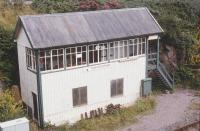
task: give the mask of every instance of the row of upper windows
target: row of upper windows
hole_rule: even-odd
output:
[[[86,46],[86,45],[82,46],[72,47],[57,49],[47,50],[43,50],[39,51],[39,60],[40,70],[43,71],[51,70],[62,69],[66,66],[67,68],[71,67],[75,67],[87,65],[88,62],[89,66],[91,64],[106,62],[121,59],[135,56],[145,54],[145,47],[146,39],[144,38],[135,38],[137,39],[124,40],[111,42],[107,43],[95,44]],[[35,70],[35,54],[32,50],[27,48],[26,53],[27,63],[27,67],[30,69]]]

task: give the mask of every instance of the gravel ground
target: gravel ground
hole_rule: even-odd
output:
[[[200,117],[200,110],[197,110],[191,109],[191,105],[193,101],[200,102],[200,98],[195,96],[195,92],[191,90],[184,90],[178,89],[180,90],[176,90],[173,94],[163,94],[156,97],[156,99],[157,105],[155,110],[152,114],[144,116],[139,116],[138,118],[138,122],[128,127],[121,130],[119,131],[156,131],[154,130],[165,131],[172,130],[173,128],[169,127],[179,124],[184,121],[188,121],[188,119],[194,120],[198,119],[199,121]]]

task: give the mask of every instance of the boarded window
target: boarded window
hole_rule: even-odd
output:
[[[77,106],[85,104],[87,104],[87,87],[81,87],[77,88],[74,88],[73,91],[73,106]]]
[[[123,95],[123,87],[124,83],[123,82],[123,78],[119,79],[113,80],[111,80],[111,97],[118,96],[119,95]]]

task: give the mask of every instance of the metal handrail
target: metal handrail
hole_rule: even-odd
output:
[[[166,68],[162,63],[158,62],[158,67],[157,67],[162,73],[165,77],[171,86],[174,86],[174,77],[173,73],[172,75],[168,72]]]
[[[157,58],[157,51],[156,53],[152,53],[148,54],[148,59],[152,59]]]

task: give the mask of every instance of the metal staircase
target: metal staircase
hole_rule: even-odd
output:
[[[166,68],[162,63],[158,62],[157,68],[156,69],[156,73],[157,73],[159,78],[162,80],[163,84],[164,84],[169,87],[172,88],[173,88],[174,84],[174,74],[169,73]]]
[[[169,72],[166,68],[164,64],[163,64],[158,60],[157,62],[157,59],[155,55],[156,54],[152,54],[155,56],[153,58],[151,53],[151,56],[148,57],[148,66],[147,68],[148,72],[154,72],[155,76],[159,78],[165,86],[170,88],[172,89],[174,85],[174,74]]]

